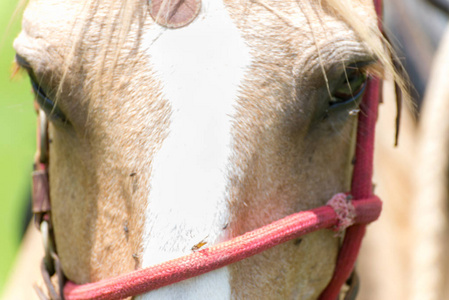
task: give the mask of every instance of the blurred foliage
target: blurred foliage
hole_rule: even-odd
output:
[[[18,4],[18,0],[0,1],[0,197],[0,238],[1,242],[0,253],[0,295],[4,285],[18,249],[25,220],[25,213],[29,206],[30,187],[33,155],[35,148],[35,115],[33,107],[33,99],[26,74],[20,73],[11,79],[14,57],[13,40],[20,30],[21,12],[16,17],[12,16]]]

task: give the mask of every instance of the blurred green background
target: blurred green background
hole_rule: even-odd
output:
[[[18,17],[13,18],[13,13],[18,5],[18,0],[1,0],[0,5],[0,197],[0,239],[1,243],[0,252],[0,294],[1,294],[20,243],[21,236],[24,225],[24,215],[29,206],[30,187],[33,155],[35,148],[35,115],[33,107],[33,98],[28,80],[23,72],[11,80],[12,64],[14,60],[14,51],[12,47],[13,40],[20,30],[21,12],[19,12]]]

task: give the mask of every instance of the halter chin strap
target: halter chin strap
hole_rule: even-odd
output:
[[[382,203],[372,192],[373,187],[371,181],[373,170],[374,136],[381,81],[374,78],[369,80],[359,115],[357,135],[356,158],[353,174],[351,195],[337,194],[324,206],[311,210],[297,213],[222,243],[161,264],[97,282],[81,285],[68,282],[58,294],[48,279],[46,284],[52,299],[78,300],[83,299],[120,299],[145,293],[155,289],[209,272],[252,256],[280,244],[318,230],[327,228],[342,232],[346,229],[345,237],[336,263],[334,275],[327,287],[320,296],[319,300],[336,300],[343,285],[348,280],[357,283],[357,277],[353,272],[354,266],[366,228],[366,224],[374,221],[380,216]],[[33,172],[33,211],[38,225],[44,224],[47,237],[46,254],[42,266],[44,279],[56,271],[62,289],[63,276],[54,250],[50,213],[50,203],[48,181],[48,151],[47,122],[44,114],[40,112],[38,128],[38,152],[35,159],[35,172]],[[381,27],[382,0],[374,0],[376,11],[379,17],[379,27]],[[348,299],[357,293],[351,288],[347,294]],[[42,292],[38,290],[41,299],[45,299]]]

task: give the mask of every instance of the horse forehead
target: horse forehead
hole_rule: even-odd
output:
[[[223,0],[231,18],[235,21],[239,29],[254,37],[265,35],[276,36],[286,42],[299,41],[305,38],[304,33],[323,30],[323,26],[330,18],[325,3],[323,2],[324,7],[314,1],[277,1],[273,0],[257,1],[249,1],[245,0],[237,1]],[[32,37],[44,39],[46,43],[55,47],[61,48],[71,43],[63,43],[64,40],[77,38],[72,35],[76,31],[74,27],[87,21],[92,28],[83,34],[88,35],[95,35],[102,27],[101,21],[110,14],[110,10],[119,10],[121,5],[93,5],[89,1],[77,0],[60,1],[54,0],[47,0],[43,1],[35,0],[30,2],[24,15],[23,28],[26,33]],[[354,3],[354,9],[370,7],[367,5],[363,5],[359,0]],[[98,43],[97,39],[91,40],[83,38],[85,43]],[[208,14],[207,5],[203,5],[202,14]],[[334,22],[332,26],[337,28],[342,26]],[[146,3],[140,9],[148,10]],[[318,34],[315,39],[323,39]],[[149,13],[145,12],[146,17],[150,18]],[[93,30],[97,27],[98,31]]]
[[[254,50],[270,54],[281,49],[284,59],[287,55],[301,57],[303,62],[319,51],[333,51],[337,46],[334,42],[350,41],[360,43],[360,39],[352,28],[346,23],[333,5],[334,0],[322,1],[277,1],[273,0],[259,1],[237,1],[225,0],[231,17],[241,31],[243,36],[252,46]],[[372,9],[372,3],[368,4],[367,1],[349,1],[343,1],[351,10],[346,13],[362,16],[366,23],[359,26],[376,26],[377,19]],[[311,50],[305,53],[304,49]]]
[[[68,33],[73,33],[75,21],[80,19],[88,12],[83,5],[83,1],[77,0],[60,1],[50,0],[41,1],[37,0],[31,0],[28,5],[23,15],[22,29],[29,37],[43,40],[50,45],[63,45],[62,41],[67,40],[65,39],[74,37]]]

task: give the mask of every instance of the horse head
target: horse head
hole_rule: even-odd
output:
[[[155,1],[138,0],[116,1],[30,0],[24,15],[23,30],[15,42],[18,63],[29,72],[38,102],[49,118],[49,179],[55,242],[65,276],[75,283],[92,282],[173,259],[227,240],[296,212],[320,206],[336,193],[350,189],[358,109],[368,76],[388,65],[372,2],[367,0],[327,1],[189,1],[177,8],[190,14],[190,20],[172,27],[160,20],[161,14],[153,12]],[[331,230],[321,230],[210,273],[147,293],[142,299],[174,298],[191,299],[315,299],[327,285],[333,273],[340,240]]]

